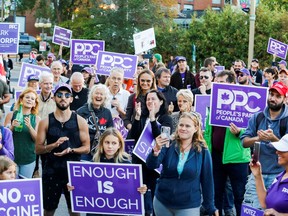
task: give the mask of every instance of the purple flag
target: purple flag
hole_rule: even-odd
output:
[[[142,186],[142,171],[140,165],[132,164],[97,163],[85,162],[72,162],[68,162],[68,167],[69,183],[76,188],[71,191],[71,197],[72,211],[75,212],[124,215],[144,215],[144,197],[137,190],[138,187]]]
[[[44,215],[43,210],[42,186],[42,181],[39,177],[38,179],[20,179],[14,180],[0,181],[0,215],[36,215],[40,216]]]
[[[123,68],[124,72],[124,78],[133,78],[133,76],[137,69],[138,57],[138,56],[127,54],[109,52],[103,51],[99,51],[98,54],[96,65],[97,70],[97,74],[100,74],[108,76],[110,75],[110,72],[113,67],[118,67]]]
[[[152,133],[152,128],[150,122],[148,122],[145,126],[134,148],[133,153],[134,154],[139,158],[146,163],[146,160],[149,154],[152,150],[155,145],[155,140]],[[161,173],[162,168],[162,164],[158,169],[155,169],[156,172]],[[160,127],[160,125],[158,122],[158,126]]]
[[[95,40],[88,40],[72,39],[71,42],[71,52],[70,59],[73,63],[74,64],[95,65],[96,63],[97,55],[99,51],[104,51],[105,49],[105,41]]]
[[[58,26],[54,26],[54,31],[52,41],[55,44],[61,45],[63,42],[63,46],[68,47],[70,47],[70,40],[72,36],[72,31],[68,29],[63,28]]]
[[[10,54],[18,54],[19,36],[19,24],[17,23],[0,23],[0,53],[3,54],[5,53]]]
[[[260,210],[247,205],[242,204],[241,209],[241,216],[263,216],[264,212]]]
[[[268,93],[268,89],[264,87],[249,86],[245,85],[227,84],[213,83],[212,88],[210,104],[210,124],[217,126],[229,127],[231,122],[240,128],[246,128],[249,120],[254,113],[265,110],[267,99]]]
[[[18,86],[21,87],[25,87],[26,85],[28,76],[34,74],[34,75],[39,77],[42,72],[45,71],[50,72],[50,68],[46,67],[42,67],[40,66],[27,63],[22,63],[22,64],[19,76],[18,82]]]
[[[267,49],[267,52],[271,54],[275,54],[279,57],[285,60],[286,58],[287,53],[288,45],[272,38],[269,38]]]
[[[114,117],[113,120],[113,124],[116,129],[119,130],[122,135],[122,136],[125,140],[128,134],[128,131],[125,126],[123,120],[119,117]]]
[[[210,95],[195,95],[195,112],[199,113],[201,115],[202,119],[202,130],[205,130],[207,116],[209,111],[208,107],[210,107]]]

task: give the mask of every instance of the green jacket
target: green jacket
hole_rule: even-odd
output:
[[[244,129],[241,129],[240,133],[238,137],[231,133],[229,127],[227,127],[226,130],[224,142],[224,146],[222,162],[223,164],[234,163],[243,163],[250,162],[251,156],[250,148],[243,148],[243,147],[240,140],[240,135],[244,133]],[[212,151],[212,127],[209,123],[210,115],[209,113],[206,120],[206,126],[204,134],[204,138],[207,144],[210,151],[211,153]]]

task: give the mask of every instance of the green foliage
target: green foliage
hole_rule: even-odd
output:
[[[276,11],[280,9],[283,9],[287,11],[288,9],[288,0],[261,0],[261,4],[267,5],[269,9],[273,10],[277,10]]]

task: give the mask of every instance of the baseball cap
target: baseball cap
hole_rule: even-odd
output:
[[[68,90],[71,94],[72,92],[71,86],[65,83],[62,83],[58,85],[55,87],[54,93],[55,93],[59,90],[63,89]]]
[[[33,74],[31,76],[30,74],[27,78],[27,80],[28,82],[33,81],[39,81],[39,77]]]
[[[244,74],[249,76],[250,74],[249,70],[245,68],[244,68],[240,69],[240,71],[238,73],[240,72]]]
[[[251,62],[255,62],[259,63],[258,59],[254,58],[254,60],[253,58]]]
[[[287,152],[288,150],[288,134],[284,135],[279,141],[275,142],[271,142],[271,143],[275,149],[281,152]]]
[[[157,62],[162,62],[162,55],[158,53],[154,54],[154,56],[157,60]]]
[[[284,64],[286,67],[287,63],[287,62],[283,60],[282,59],[279,63],[278,61],[278,64]]]
[[[63,59],[58,60],[63,64],[66,64],[67,66],[67,62]]]
[[[177,56],[177,62],[182,61],[186,61],[186,58],[183,56]]]
[[[89,74],[93,74],[94,72],[93,68],[88,67],[84,67],[81,71],[81,72],[85,71],[89,73]]]
[[[286,96],[288,89],[282,82],[278,82],[274,84],[269,90],[269,91],[273,89],[277,91],[280,95],[282,95]]]
[[[51,57],[54,58],[55,57],[53,53],[49,53],[47,56],[47,57]]]

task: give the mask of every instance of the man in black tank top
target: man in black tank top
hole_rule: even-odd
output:
[[[56,111],[48,115],[48,118],[43,119],[39,124],[36,142],[36,154],[47,154],[46,162],[43,171],[42,177],[44,208],[44,212],[46,216],[54,215],[55,210],[57,209],[60,197],[63,191],[65,196],[68,209],[70,215],[79,215],[81,214],[71,212],[70,194],[67,190],[68,177],[67,166],[67,161],[80,161],[81,154],[87,154],[90,150],[90,144],[88,126],[85,120],[80,116],[70,110],[70,104],[73,100],[71,87],[66,84],[61,84],[55,88],[54,98],[56,105]]]

